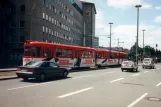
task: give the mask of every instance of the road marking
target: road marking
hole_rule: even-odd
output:
[[[87,76],[82,76],[71,78],[73,79],[77,79],[89,77],[94,76],[92,75],[85,75]]]
[[[73,95],[83,92],[93,89],[95,87],[90,87],[88,88],[87,88],[73,92],[59,96],[57,97],[59,98],[63,98]]]
[[[114,80],[110,81],[110,83],[116,82],[124,79],[125,78],[121,78]]]
[[[141,75],[139,73],[137,74],[132,75],[132,76],[136,76]]]
[[[150,71],[146,71],[143,73],[148,73]]]
[[[7,89],[8,91],[13,90],[25,88],[37,86],[46,84],[50,83],[54,83],[52,82],[45,82],[47,83],[43,83],[31,85],[19,87]]]
[[[126,107],[132,107],[136,104],[146,96],[149,94],[147,93],[146,93],[141,96],[128,106]]]
[[[157,84],[156,87],[160,86],[161,84],[161,82]]]

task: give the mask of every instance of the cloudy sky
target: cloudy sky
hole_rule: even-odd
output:
[[[113,32],[112,39],[112,46],[117,46],[117,40],[119,37],[120,41],[125,43],[120,43],[120,46],[122,46],[126,48],[129,48],[135,43],[136,39],[136,24],[137,20],[136,19],[137,11],[135,7],[133,7],[137,4],[141,4],[142,8],[140,10],[140,18],[139,37],[139,46],[143,47],[143,34],[142,29],[146,29],[145,36],[145,45],[149,45],[153,47],[157,44],[158,44],[158,48],[161,49],[161,0],[81,0],[95,3],[97,12],[96,17],[96,36],[99,36],[100,40],[99,41],[99,45],[102,46],[109,46],[109,38],[106,37],[109,35],[109,22],[113,22],[112,29],[112,34]]]

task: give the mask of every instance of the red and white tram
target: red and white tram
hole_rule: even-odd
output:
[[[123,60],[127,60],[128,54],[124,52],[115,51],[111,51],[103,49],[96,49],[88,47],[75,46],[69,45],[59,44],[43,42],[33,41],[29,40],[25,42],[24,46],[24,50],[23,65],[24,65],[29,62],[32,61],[48,60],[56,62],[59,66],[65,66],[73,68],[86,67],[96,66],[96,65],[100,67],[103,66],[119,65],[121,64]]]
[[[62,44],[48,43],[44,42],[32,41],[28,40],[24,45],[24,50],[23,65],[31,61],[48,60],[56,62],[58,65],[63,66],[67,66],[72,68],[81,67],[88,67],[95,66],[95,57],[96,49],[92,48],[77,46],[66,45]]]

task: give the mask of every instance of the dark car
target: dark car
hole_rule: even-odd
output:
[[[17,76],[24,79],[26,82],[28,79],[29,78],[35,78],[40,81],[44,81],[45,79],[50,78],[56,76],[64,76],[62,77],[66,78],[69,72],[69,70],[71,70],[70,68],[66,68],[60,67],[56,63],[48,61],[39,61],[35,62],[29,63],[23,66],[18,67],[17,71],[16,72]]]

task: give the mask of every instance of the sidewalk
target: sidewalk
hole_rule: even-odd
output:
[[[0,69],[0,80],[14,79],[17,78],[16,72],[17,68],[10,68],[8,69]]]

